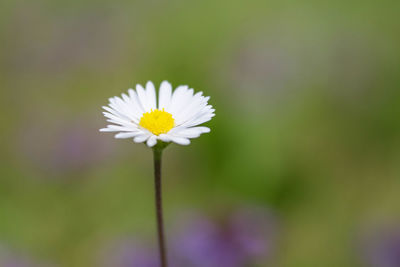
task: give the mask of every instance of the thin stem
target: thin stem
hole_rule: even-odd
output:
[[[166,253],[165,239],[164,234],[163,217],[162,204],[162,197],[161,174],[161,164],[162,148],[155,147],[153,150],[154,160],[154,165],[155,187],[155,197],[156,207],[157,225],[158,239],[160,259],[160,267],[166,267],[168,266],[167,262]]]

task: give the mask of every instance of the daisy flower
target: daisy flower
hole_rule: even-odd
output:
[[[199,137],[202,133],[206,133],[210,132],[210,128],[199,125],[208,121],[214,116],[215,109],[208,103],[209,97],[204,97],[202,92],[194,93],[194,90],[185,85],[178,86],[174,91],[170,83],[165,80],[161,83],[157,100],[155,88],[153,82],[148,81],[145,88],[139,84],[136,85],[136,90],[129,89],[127,94],[123,93],[120,97],[110,97],[108,106],[103,106],[104,111],[103,114],[111,124],[99,131],[105,132],[119,132],[114,136],[117,138],[133,138],[134,142],[139,143],[146,142],[147,146],[152,147],[156,145],[159,140],[167,143],[172,142],[182,145],[187,145],[191,143],[189,139]]]
[[[160,259],[160,267],[168,267],[167,261],[166,246],[164,231],[163,220],[161,184],[161,172],[162,152],[165,147],[171,142],[183,145],[190,145],[190,138],[194,138],[198,137],[203,133],[211,132],[209,128],[200,125],[208,121],[215,115],[213,107],[208,104],[209,97],[204,97],[201,92],[194,94],[194,90],[185,85],[179,86],[173,91],[170,83],[166,81],[162,81],[159,92],[158,101],[153,83],[149,81],[144,89],[139,83],[136,87],[136,90],[129,89],[127,94],[123,94],[119,97],[110,98],[108,106],[104,106],[104,115],[111,124],[99,131],[105,132],[117,132],[115,138],[133,138],[134,142],[139,143],[146,142],[147,146],[153,147],[156,213],[157,229]]]

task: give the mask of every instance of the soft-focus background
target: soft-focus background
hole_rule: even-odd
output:
[[[0,266],[121,267],[145,267],[156,266],[152,163],[151,150],[130,140],[115,140],[112,135],[97,132],[107,124],[100,110],[110,96],[118,95],[136,84],[153,80],[157,86],[166,78],[174,85],[186,84],[210,96],[217,116],[207,124],[213,131],[193,141],[189,147],[171,145],[164,153],[164,187],[166,222],[170,257],[176,267],[252,267],[256,266],[293,267],[349,266],[400,267],[400,1],[376,1],[266,1],[262,0],[146,1],[35,1],[5,0],[0,3],[0,120]]]

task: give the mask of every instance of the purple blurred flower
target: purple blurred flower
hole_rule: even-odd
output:
[[[400,267],[400,227],[396,227],[394,228],[387,228],[383,230],[376,231],[373,233],[368,235],[364,241],[363,247],[364,257],[366,259],[368,266],[375,267]]]
[[[180,233],[177,233],[177,237],[173,245],[174,250],[173,251],[180,260],[181,266],[207,266],[212,267],[223,266],[230,267],[239,266],[239,264],[243,259],[242,251],[238,251],[236,244],[232,240],[228,229],[221,228],[213,222],[206,218],[200,216],[196,218],[195,217],[186,222]]]
[[[192,214],[179,221],[175,230],[168,237],[169,260],[172,266],[177,267],[243,267],[251,264],[262,263],[271,258],[275,241],[277,227],[274,218],[267,212],[263,209],[251,207],[252,208],[242,208],[232,213],[221,221],[217,221],[200,214]],[[112,266],[121,267],[141,266],[148,267],[158,266],[158,252],[154,246],[152,250],[147,247],[138,245],[140,243],[133,243],[125,242],[110,252],[113,259]]]
[[[275,237],[276,227],[274,218],[263,209],[251,207],[239,209],[228,216],[219,223],[212,220],[206,217],[198,215],[186,220],[180,228],[180,232],[176,234],[176,238],[173,243],[174,251],[177,255],[176,257],[182,259],[187,264],[181,266],[203,266],[216,267],[220,266],[233,267],[240,267],[266,258],[271,254]]]

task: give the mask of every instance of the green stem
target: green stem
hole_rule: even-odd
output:
[[[154,162],[154,166],[155,188],[155,194],[156,212],[157,222],[158,242],[159,246],[160,264],[161,267],[168,267],[167,261],[165,241],[163,221],[162,198],[161,174],[161,162],[163,147],[157,146],[157,145],[153,148]]]

